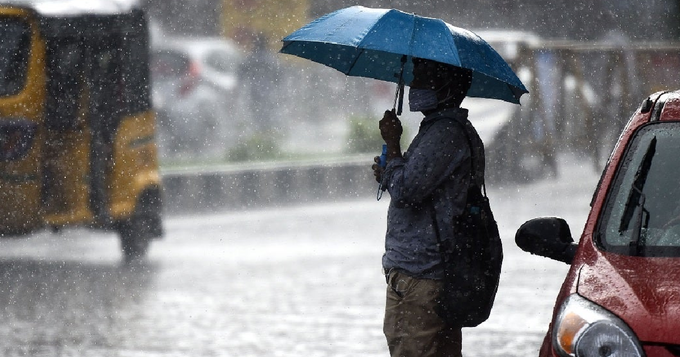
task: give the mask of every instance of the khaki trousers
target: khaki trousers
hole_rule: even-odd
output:
[[[435,312],[437,301],[441,287],[441,282],[430,279],[417,279],[400,272],[392,270],[388,276],[387,299],[383,330],[386,337],[391,357],[462,357],[462,340],[461,329],[448,327]]]

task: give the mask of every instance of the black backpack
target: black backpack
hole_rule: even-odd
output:
[[[471,144],[469,128],[463,124],[469,142],[472,155],[471,181],[468,190],[466,206],[462,214],[454,218],[454,233],[456,240],[454,245],[445,245],[437,236],[445,270],[445,274],[437,312],[448,325],[459,327],[475,327],[488,319],[494,302],[499,282],[503,257],[502,244],[497,225],[492,212],[483,182],[480,188],[475,182],[475,149]]]

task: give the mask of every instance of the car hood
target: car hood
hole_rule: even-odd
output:
[[[580,271],[577,292],[582,296],[600,305],[617,315],[631,327],[642,342],[680,344],[680,314],[680,258],[656,258],[634,257],[612,254],[600,253],[594,262],[583,265]]]

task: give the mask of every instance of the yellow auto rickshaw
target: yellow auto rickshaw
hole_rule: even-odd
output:
[[[148,36],[146,16],[136,0],[88,1],[0,0],[0,158],[0,237],[27,234],[39,229],[81,226],[119,232],[124,256],[128,260],[144,256],[151,240],[162,235],[161,212],[161,187],[155,138],[155,117],[151,107],[148,60]]]

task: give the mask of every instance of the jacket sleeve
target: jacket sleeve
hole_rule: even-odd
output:
[[[450,177],[456,168],[465,162],[469,163],[470,152],[467,140],[461,126],[450,120],[438,120],[424,132],[418,134],[409,148],[405,157],[390,160],[383,175],[382,187],[386,188],[395,202],[400,205],[413,204],[418,204],[429,198],[434,190],[443,182]]]

